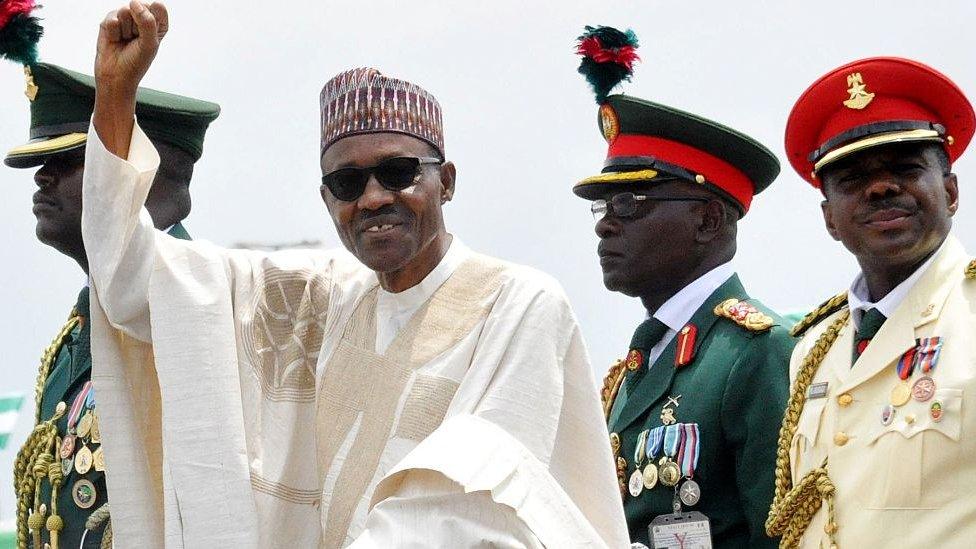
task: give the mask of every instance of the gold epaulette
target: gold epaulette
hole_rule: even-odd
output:
[[[791,336],[798,337],[802,335],[811,327],[827,317],[847,306],[848,293],[845,291],[829,299],[814,309],[809,313],[800,321],[791,328],[790,332]]]
[[[609,415],[620,387],[625,377],[627,369],[624,360],[618,359],[610,368],[604,379],[603,386],[601,390],[601,398],[605,419],[609,419]]]
[[[976,259],[973,259],[967,266],[964,272],[967,279],[976,279]]]
[[[714,314],[720,317],[729,319],[740,326],[750,331],[759,332],[769,330],[775,323],[773,318],[761,312],[749,303],[734,298],[730,298],[717,305],[714,310]]]

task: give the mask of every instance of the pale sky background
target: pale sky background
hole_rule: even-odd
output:
[[[456,199],[445,208],[449,229],[473,249],[543,269],[561,281],[573,303],[590,350],[598,381],[613,358],[624,355],[633,330],[644,314],[638,301],[605,291],[595,251],[597,241],[587,203],[571,194],[572,183],[600,171],[607,146],[596,126],[596,103],[577,69],[573,43],[586,23],[635,29],[643,61],[620,91],[691,111],[739,129],[764,143],[779,156],[784,169],[777,181],[754,201],[751,211],[740,224],[737,269],[751,294],[784,313],[812,306],[847,286],[857,271],[854,261],[823,229],[818,194],[790,169],[782,147],[786,116],[800,93],[826,71],[857,58],[893,54],[922,60],[949,75],[972,98],[976,98],[974,1],[700,1],[536,2],[501,0],[489,2],[303,1],[281,2],[170,0],[171,29],[144,85],[219,102],[224,112],[212,126],[191,187],[195,204],[186,224],[193,237],[227,245],[238,241],[283,242],[320,238],[330,246],[340,245],[318,192],[318,93],[325,80],[347,68],[367,65],[420,84],[438,97],[444,109],[447,156],[459,167]],[[33,171],[0,167],[0,244],[3,268],[0,301],[11,309],[0,320],[0,393],[23,391],[29,398],[8,449],[0,452],[0,520],[12,517],[11,462],[32,424],[34,385],[40,356],[72,308],[85,276],[74,262],[35,241],[31,199]],[[47,32],[40,45],[42,60],[91,73],[98,23],[121,2],[104,0],[48,0],[39,12]],[[4,151],[26,140],[29,116],[21,67],[0,63],[0,146]],[[957,163],[962,199],[953,231],[976,254],[975,153],[971,151]]]

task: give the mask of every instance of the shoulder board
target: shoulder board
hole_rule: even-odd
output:
[[[601,390],[601,401],[604,411],[605,419],[609,418],[610,411],[627,371],[625,360],[617,360],[610,368],[604,379],[603,386]]]
[[[800,321],[791,328],[790,333],[793,337],[799,337],[811,327],[818,323],[825,318],[847,306],[848,293],[845,291],[829,299],[814,309],[809,313]]]
[[[967,266],[964,272],[967,279],[976,279],[976,259],[973,259]]]
[[[724,301],[715,307],[714,314],[720,317],[729,319],[740,326],[750,331],[759,332],[769,330],[775,323],[771,317],[761,312],[749,303],[733,298]]]

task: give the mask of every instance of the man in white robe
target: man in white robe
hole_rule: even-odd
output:
[[[133,3],[107,16],[100,31],[96,70],[98,91],[86,159],[83,230],[92,276],[92,352],[98,359],[92,377],[98,394],[117,547],[574,547],[626,547],[626,531],[594,380],[576,320],[558,283],[539,272],[471,252],[445,230],[439,207],[454,195],[454,166],[444,160],[439,108],[433,97],[417,86],[364,69],[341,74],[323,89],[323,197],[348,252],[288,252],[270,254],[226,250],[201,242],[183,242],[155,232],[142,205],[158,164],[158,155],[133,120],[132,93],[150,65],[168,25],[164,6]],[[410,181],[403,180],[404,158],[415,159]]]

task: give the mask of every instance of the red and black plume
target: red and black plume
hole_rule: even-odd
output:
[[[623,81],[629,81],[633,71],[633,64],[640,59],[636,52],[638,41],[635,33],[629,29],[624,32],[611,27],[601,26],[586,26],[584,34],[577,38],[577,52],[582,58],[578,72],[582,74],[591,85],[596,95],[596,99],[599,104],[604,103],[610,91]]]

